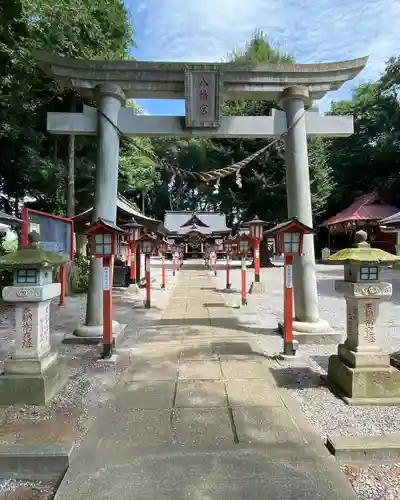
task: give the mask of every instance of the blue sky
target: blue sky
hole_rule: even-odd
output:
[[[346,84],[338,91],[329,93],[320,103],[320,111],[326,111],[331,101],[350,97],[352,88],[360,82],[377,78],[384,69],[386,60],[391,56],[400,54],[400,0],[125,0],[135,29],[136,48],[132,48],[132,55],[138,60],[210,62],[219,61],[231,50],[242,45],[251,38],[252,33],[257,27],[267,33],[271,41],[283,50],[292,54],[298,63],[326,62],[343,60],[369,55],[370,59],[366,68],[357,78]],[[138,100],[138,104],[146,113],[160,115],[184,115],[184,102],[167,100]]]

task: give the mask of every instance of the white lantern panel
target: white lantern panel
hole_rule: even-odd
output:
[[[18,284],[36,284],[37,280],[37,270],[35,269],[21,269],[23,270],[18,270],[16,274],[16,280]]]
[[[294,233],[290,233],[292,237],[292,242],[300,242],[300,233],[296,233],[298,232]]]
[[[284,240],[285,244],[287,242],[291,242],[291,233],[284,233]]]
[[[377,280],[378,278],[378,268],[374,266],[365,266],[360,268],[360,279],[365,281],[372,280]]]
[[[285,240],[284,245],[284,253],[292,253],[292,246],[291,242],[286,242]]]

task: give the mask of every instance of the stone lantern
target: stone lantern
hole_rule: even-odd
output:
[[[63,388],[68,378],[67,366],[58,359],[58,352],[51,352],[50,329],[50,303],[53,298],[60,296],[61,290],[61,283],[53,283],[53,267],[63,264],[65,260],[56,253],[42,251],[39,247],[39,234],[34,231],[28,235],[28,245],[22,249],[4,256],[0,258],[0,268],[14,269],[14,278],[12,286],[8,286],[3,289],[3,297],[4,301],[13,303],[15,310],[15,346],[8,358],[4,362],[4,372],[0,377],[0,405],[21,404],[29,404],[44,405]]]
[[[375,326],[378,318],[380,298],[392,296],[392,284],[379,281],[380,266],[400,260],[399,258],[380,249],[371,248],[367,241],[367,233],[359,230],[356,234],[356,242],[352,248],[339,251],[328,259],[333,263],[344,263],[344,280],[335,281],[335,290],[344,294],[346,302],[347,324],[347,337],[344,343],[338,346],[338,354],[330,357],[326,381],[332,388],[342,396],[345,402],[355,405],[378,404],[386,405],[391,404],[400,404],[400,371],[394,368],[390,364],[389,354],[383,352],[376,341]]]
[[[260,251],[261,243],[263,239],[263,229],[266,222],[261,220],[256,216],[250,221],[245,225],[249,226],[249,230],[250,236],[252,240],[253,250],[254,274],[254,280],[250,288],[249,293],[256,294],[262,294],[265,290],[260,278]]]

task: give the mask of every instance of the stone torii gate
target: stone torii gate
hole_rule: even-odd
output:
[[[100,217],[115,223],[119,157],[119,135],[114,123],[122,133],[134,136],[179,136],[183,137],[204,136],[219,138],[247,137],[256,138],[278,137],[285,131],[286,179],[289,218],[296,217],[307,226],[312,226],[312,215],[307,142],[307,136],[350,136],[353,132],[353,116],[320,116],[316,111],[306,111],[314,100],[321,99],[327,92],[340,88],[346,81],[354,78],[365,66],[367,57],[342,62],[315,64],[272,64],[258,65],[227,63],[213,64],[199,64],[168,62],[100,61],[64,58],[39,52],[36,56],[41,69],[67,87],[76,89],[82,96],[96,101],[99,110],[85,106],[82,113],[48,113],[47,126],[49,132],[55,134],[98,135],[98,149],[94,219]],[[328,323],[319,317],[313,235],[306,235],[304,241],[304,256],[295,259],[293,271],[295,311],[294,334],[298,334],[304,342],[312,342],[319,336],[329,337],[332,332]],[[76,333],[83,336],[101,335],[102,315],[102,264],[95,259],[92,264],[86,323]],[[123,107],[128,98],[169,98],[186,99],[186,117],[136,116],[132,109]],[[221,107],[224,99],[237,100],[266,100],[279,102],[284,111],[274,110],[269,117],[221,116]]]

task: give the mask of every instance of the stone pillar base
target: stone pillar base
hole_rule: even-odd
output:
[[[389,365],[385,366],[363,366],[351,367],[338,355],[334,355],[329,358],[328,375],[323,378],[330,388],[349,405],[400,405],[400,371]],[[358,362],[358,355],[356,352],[355,356]]]
[[[249,294],[258,295],[262,295],[264,292],[265,294],[265,288],[263,283],[261,282],[257,282],[253,281],[251,285],[248,292]]]
[[[294,320],[293,323],[293,338],[299,342],[299,344],[337,344],[342,338],[342,334],[333,331],[328,322],[321,319],[316,322],[302,322]],[[284,322],[278,322],[278,330],[283,337],[284,326]]]
[[[95,345],[102,344],[103,340],[103,329],[102,325],[80,325],[73,333],[72,335],[66,335],[63,340],[63,343],[68,344],[76,344]],[[127,325],[118,323],[117,321],[113,321],[112,325],[114,343],[116,344],[121,337]]]
[[[66,364],[57,358],[56,354],[43,359],[43,363],[38,360],[9,360],[5,361],[5,368],[6,372],[0,376],[0,405],[28,404],[35,405],[46,405],[66,384],[68,380],[68,368]],[[26,367],[32,373],[15,373]],[[50,357],[51,362],[46,366],[47,361]],[[33,373],[39,368],[39,372]]]

